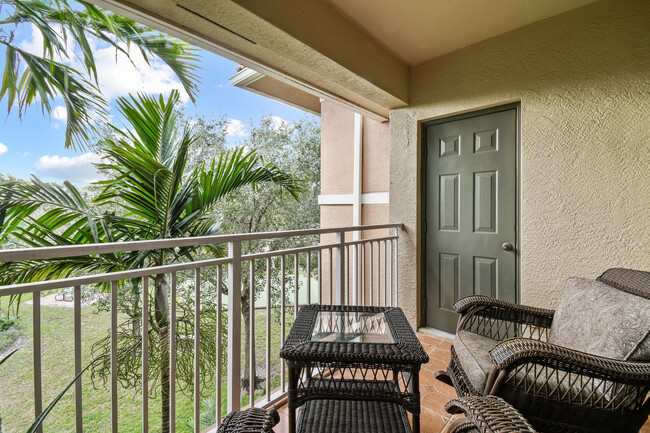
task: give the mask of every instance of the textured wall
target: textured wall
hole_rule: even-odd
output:
[[[354,113],[340,106],[325,101],[321,105],[321,195],[340,194],[352,194],[353,188],[354,132]],[[325,225],[325,221],[321,220],[321,227],[331,227],[331,225]]]
[[[384,192],[388,192],[389,188],[389,122],[381,123],[365,118],[363,124],[363,154],[362,169],[363,173],[362,188],[362,193]],[[386,218],[383,222],[387,222]]]
[[[400,248],[400,304],[415,323],[417,310],[416,297],[420,290],[419,231],[421,208],[419,193],[420,150],[419,131],[422,121],[521,100],[520,204],[521,208],[521,298],[523,303],[554,308],[561,295],[564,281],[571,276],[595,277],[608,267],[621,266],[650,270],[650,2],[645,0],[599,1],[598,2],[528,26],[438,58],[414,68],[411,77],[410,107],[390,111],[390,122],[390,221],[406,223]]]

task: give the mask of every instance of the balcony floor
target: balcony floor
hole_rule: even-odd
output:
[[[445,404],[451,399],[457,397],[454,389],[436,380],[434,373],[439,370],[445,370],[450,358],[450,342],[419,333],[418,336],[431,361],[422,367],[420,375],[421,390],[422,396],[421,433],[440,433],[450,416],[444,409]],[[286,405],[279,409],[281,421],[273,430],[277,433],[288,433],[288,414]],[[639,433],[650,433],[650,421],[647,421]]]

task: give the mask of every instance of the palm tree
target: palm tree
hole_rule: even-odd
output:
[[[97,182],[103,189],[92,203],[86,203],[77,189],[67,181],[63,186],[45,183],[34,177],[31,183],[16,182],[0,186],[0,212],[7,212],[0,236],[10,236],[28,246],[70,245],[74,244],[215,235],[219,233],[219,225],[213,211],[219,201],[241,187],[262,182],[278,184],[295,198],[302,189],[293,178],[272,164],[266,164],[254,153],[245,153],[243,149],[231,150],[201,167],[186,171],[189,146],[198,138],[186,127],[181,133],[174,108],[179,100],[179,93],[174,90],[167,100],[143,95],[132,99],[118,98],[118,108],[128,123],[128,128],[113,127],[113,136],[102,140],[97,147],[104,161],[98,166],[109,175],[108,180]],[[185,258],[192,259],[199,248],[185,248],[178,251],[154,250],[117,254],[105,254],[60,259],[18,262],[0,264],[0,284],[26,282],[97,272],[107,272],[168,264]],[[168,336],[169,328],[168,282],[164,273],[154,277],[154,315],[150,319],[151,327],[158,335],[162,400],[163,432],[169,432],[169,361]],[[120,210],[97,212],[97,207]],[[42,208],[42,215],[36,217],[34,212]]]
[[[5,62],[0,91],[0,101],[6,97],[8,114],[16,104],[19,116],[23,116],[30,105],[38,101],[44,113],[52,113],[52,99],[62,97],[67,113],[66,146],[84,146],[99,130],[98,125],[102,125],[107,117],[106,104],[97,86],[98,80],[96,64],[89,38],[111,45],[118,51],[130,57],[129,48],[132,44],[138,47],[148,63],[150,54],[165,62],[177,76],[193,102],[196,94],[198,78],[195,74],[196,49],[180,40],[168,37],[134,21],[105,11],[91,4],[79,2],[80,8],[74,9],[67,0],[0,0],[0,12],[7,12],[8,16],[0,18],[0,44],[5,50]],[[28,52],[15,43],[15,31],[18,25],[31,24],[40,32],[43,42],[42,56]],[[62,62],[70,57],[68,47],[74,47],[74,55],[84,67],[82,72]]]

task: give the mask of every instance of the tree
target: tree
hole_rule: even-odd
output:
[[[244,143],[246,147],[254,150],[267,162],[274,163],[294,177],[303,181],[304,188],[296,200],[283,193],[277,185],[267,184],[243,188],[235,192],[217,209],[222,223],[222,231],[229,233],[248,233],[274,231],[294,230],[319,227],[320,209],[318,203],[318,196],[320,192],[320,126],[318,122],[306,119],[294,124],[278,120],[272,117],[263,117],[257,126],[252,126],[250,135]],[[250,283],[248,274],[244,271],[243,278],[241,309],[243,313],[244,343],[245,356],[242,385],[245,390],[249,386],[250,310],[254,305],[255,299],[250,299]],[[261,241],[250,241],[242,244],[243,254],[311,245],[319,242],[318,235],[296,238],[279,238]],[[287,293],[296,289],[293,285],[293,279],[287,279]],[[265,287],[264,276],[260,274],[258,287]],[[280,292],[272,290],[272,296],[279,300]],[[299,266],[304,269],[306,261]]]
[[[0,211],[7,211],[1,235],[9,235],[28,246],[64,245],[195,236],[207,236],[221,233],[214,211],[217,204],[241,187],[272,182],[297,199],[302,187],[290,175],[271,163],[266,163],[254,152],[245,153],[243,148],[226,152],[206,164],[187,170],[188,151],[197,138],[187,126],[180,133],[177,114],[174,109],[179,100],[179,93],[174,90],[167,100],[143,95],[133,99],[118,98],[118,106],[129,127],[121,129],[113,126],[113,135],[100,141],[97,149],[104,158],[99,167],[109,174],[109,180],[97,182],[103,189],[93,204],[120,208],[122,212],[95,212],[73,185],[67,182],[62,186],[47,184],[34,177],[31,183],[18,182],[0,186]],[[106,254],[48,260],[0,263],[0,284],[27,282],[97,272],[108,272],[169,264],[187,258],[192,260],[201,248],[189,247],[176,250],[155,250],[116,254]],[[150,316],[150,327],[155,336],[150,347],[156,347],[162,395],[163,433],[169,432],[169,322],[168,283],[165,274],[155,275],[153,288],[154,314]],[[42,207],[47,209],[40,217],[32,217],[34,211]],[[99,368],[106,368],[100,361]]]
[[[96,64],[90,42],[92,38],[112,46],[118,51],[130,57],[129,49],[132,44],[138,47],[147,63],[150,55],[159,57],[176,75],[193,102],[196,94],[198,78],[195,74],[197,57],[195,48],[184,42],[164,35],[134,21],[103,10],[89,3],[79,2],[80,9],[73,8],[67,0],[0,0],[0,10],[9,11],[9,15],[0,19],[0,43],[5,49],[5,63],[0,90],[0,101],[6,97],[8,114],[16,104],[19,116],[24,115],[29,106],[38,101],[44,113],[52,113],[52,99],[61,97],[67,110],[66,147],[87,144],[107,118],[106,103],[97,87],[98,79]],[[43,42],[43,52],[40,56],[21,49],[15,42],[15,28],[25,24],[32,24],[41,34]],[[82,72],[62,62],[72,55],[67,51],[70,46],[74,47],[74,56],[78,57],[83,67]]]

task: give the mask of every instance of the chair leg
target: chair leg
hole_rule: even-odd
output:
[[[452,380],[447,371],[441,370],[435,372],[435,376],[436,380],[438,380],[452,387],[454,387]]]

